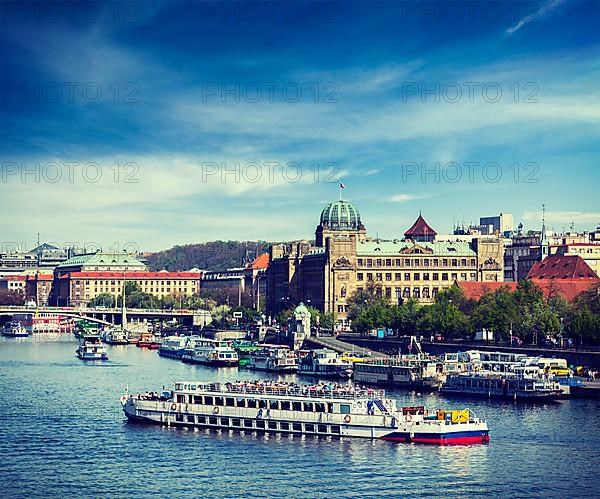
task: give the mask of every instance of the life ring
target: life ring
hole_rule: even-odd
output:
[[[356,405],[358,408],[362,408],[362,404],[359,400],[359,403],[358,401]]]
[[[121,400],[122,405],[123,404],[126,403],[127,399],[128,398],[124,395],[123,395],[120,400]]]
[[[346,423],[350,423],[351,419],[351,416],[350,415],[346,415],[344,418],[344,422]]]
[[[213,410],[213,414],[218,414],[219,412],[219,407],[214,407]]]
[[[406,421],[412,421],[412,418],[410,413],[406,414],[406,418],[405,416]]]
[[[171,406],[171,410],[174,411],[177,409],[177,404],[175,403],[174,402]]]

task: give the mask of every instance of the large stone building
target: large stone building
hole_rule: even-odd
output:
[[[305,240],[289,245],[273,245],[270,249],[270,264],[267,274],[267,310],[271,316],[301,301],[328,313],[333,312],[342,325],[347,323],[349,298],[357,291],[370,285],[382,296],[395,302],[412,297],[423,303],[431,303],[439,291],[452,285],[454,281],[503,281],[503,241],[497,238],[473,238],[469,241],[445,241],[436,239],[437,234],[420,215],[410,229],[406,231],[404,239],[386,240],[373,239],[368,236],[358,211],[352,203],[340,200],[327,205],[321,214],[315,237],[315,247]]]

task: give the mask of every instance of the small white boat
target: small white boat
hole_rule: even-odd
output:
[[[105,345],[104,347],[99,336],[86,335],[81,338],[79,347],[76,352],[77,356],[82,360],[107,360],[108,358]]]
[[[221,366],[229,367],[238,365],[239,361],[238,355],[236,351],[232,346],[232,340],[217,340],[205,338],[195,340],[195,345],[193,349],[186,349],[181,361],[197,364],[201,364],[218,367]]]
[[[26,328],[19,322],[8,322],[5,326],[2,333],[4,336],[11,337],[27,337],[29,334]]]
[[[105,330],[104,341],[111,345],[126,345],[129,343],[127,331],[126,331],[120,326],[114,326]]]

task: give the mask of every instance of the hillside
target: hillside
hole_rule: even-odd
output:
[[[154,253],[146,256],[150,270],[156,271],[165,269],[171,271],[183,271],[195,268],[203,270],[221,270],[242,266],[247,262],[252,261],[257,255],[268,251],[269,242],[261,241],[214,241],[210,242],[177,246],[170,249]]]

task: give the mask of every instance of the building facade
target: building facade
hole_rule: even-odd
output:
[[[402,240],[381,240],[368,237],[357,208],[347,201],[338,201],[325,206],[316,230],[315,247],[305,240],[289,245],[273,245],[270,249],[270,264],[267,274],[267,313],[274,315],[301,301],[328,313],[334,313],[342,325],[347,324],[349,298],[356,292],[368,286],[373,287],[376,293],[395,303],[411,297],[423,303],[431,303],[440,291],[461,280],[498,282],[503,280],[504,250],[502,239],[492,237],[473,238],[469,241],[450,241],[436,240],[436,233],[420,215]]]

